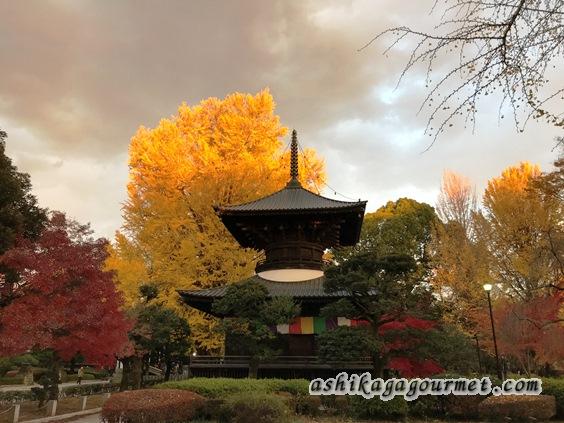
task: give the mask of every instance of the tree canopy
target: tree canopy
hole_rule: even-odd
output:
[[[122,381],[122,389],[141,387],[143,370],[147,368],[149,364],[165,366],[165,380],[169,379],[174,366],[182,364],[186,361],[191,347],[190,328],[186,320],[174,310],[166,307],[157,300],[158,294],[158,287],[146,283],[139,288],[140,304],[127,311],[128,317],[135,322],[133,328],[129,331],[128,336],[130,343],[120,358],[124,365],[124,369]]]
[[[222,320],[221,329],[228,338],[227,342],[236,343],[236,347],[252,358],[250,375],[256,377],[258,368],[258,360],[270,357],[275,353],[276,349],[272,342],[277,337],[271,327],[279,324],[288,323],[299,314],[299,308],[290,297],[278,297],[270,298],[267,289],[256,281],[250,280],[230,285],[223,297],[215,301],[213,305],[214,312],[227,316]]]
[[[37,205],[37,201],[31,192],[31,184],[29,174],[19,172],[5,152],[7,134],[0,129],[0,255],[13,246],[18,237],[33,239],[37,237],[41,231],[46,220],[46,211]],[[4,265],[0,264],[0,276],[4,281],[0,287],[0,307],[7,305],[12,299],[12,290],[17,281],[17,274]]]
[[[429,289],[423,285],[417,276],[417,265],[413,257],[406,255],[386,256],[380,257],[372,252],[365,252],[351,255],[339,264],[329,267],[326,271],[326,291],[331,292],[347,292],[348,296],[324,307],[322,314],[333,317],[340,316],[366,320],[370,327],[363,334],[369,338],[360,344],[367,347],[367,353],[372,355],[376,371],[382,372],[385,368],[399,370],[404,376],[425,375],[438,372],[442,369],[429,357],[422,356],[419,349],[424,343],[425,333],[435,328],[439,312]],[[333,336],[328,335],[320,339],[323,343],[321,350],[335,349]],[[343,338],[343,343],[364,335],[353,327],[349,329],[354,332]]]
[[[558,362],[558,355],[553,352],[562,350],[562,325],[559,311],[562,301],[564,235],[562,197],[562,161],[559,157],[552,172],[542,173],[539,167],[526,162],[505,168],[499,177],[490,178],[483,196],[481,209],[474,206],[473,190],[465,178],[451,175],[446,182],[453,189],[443,190],[438,208],[444,222],[437,226],[431,247],[434,271],[430,281],[440,299],[447,319],[470,334],[478,336],[483,346],[493,351],[487,299],[482,287],[486,283],[493,284],[492,299],[500,354],[511,358],[515,366],[528,373],[539,369],[541,365]],[[459,209],[458,213],[444,213],[444,209],[451,210]]]
[[[51,213],[45,228],[36,241],[20,238],[14,246],[0,257],[0,262],[16,271],[20,278],[10,304],[0,309],[0,355],[20,354],[33,349],[46,349],[54,351],[59,358],[68,361],[80,353],[89,363],[101,365],[113,365],[116,355],[127,341],[127,330],[131,326],[120,309],[123,303],[121,294],[117,293],[110,273],[102,270],[103,264],[107,256],[107,241],[103,239],[92,239],[89,227],[70,220],[61,213]]]
[[[275,104],[271,95],[267,90],[254,95],[235,93],[223,99],[209,98],[194,106],[182,105],[174,117],[162,120],[154,129],[140,128],[130,143],[128,199],[124,207],[124,230],[118,234],[107,267],[116,271],[119,287],[131,306],[137,301],[139,284],[148,282],[159,286],[159,297],[166,301],[166,305],[180,310],[176,289],[207,288],[243,279],[251,275],[259,255],[257,251],[242,249],[226,230],[214,212],[213,206],[240,203],[252,200],[282,188],[289,178],[289,151],[284,151],[281,139],[287,132],[274,112]],[[214,321],[195,311],[185,311],[188,316],[195,343],[204,350],[219,352],[222,345],[221,339],[213,335]],[[305,150],[306,160],[300,160],[300,175],[303,185],[315,191],[324,184],[324,162],[311,150]]]

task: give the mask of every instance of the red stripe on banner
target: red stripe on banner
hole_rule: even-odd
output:
[[[294,318],[290,324],[289,329],[289,334],[301,334],[301,323],[300,318]]]

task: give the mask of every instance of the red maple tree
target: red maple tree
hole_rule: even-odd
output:
[[[0,310],[0,355],[14,355],[34,349],[48,349],[54,351],[60,359],[69,360],[78,354],[82,355],[88,363],[109,366],[115,362],[115,354],[121,350],[127,342],[127,333],[131,326],[120,309],[123,300],[116,290],[110,273],[103,270],[103,265],[107,255],[105,239],[93,239],[88,225],[81,225],[74,221],[67,219],[63,213],[53,212],[45,228],[37,241],[22,239],[0,257],[0,264],[4,264],[19,274],[19,281],[15,285],[3,286],[0,279],[0,292],[10,290],[11,302]]]
[[[382,353],[389,357],[387,364],[388,368],[398,371],[402,377],[425,377],[445,371],[436,361],[431,358],[426,358],[418,355],[418,347],[425,342],[425,333],[436,328],[438,322],[407,315],[404,317],[384,323],[378,327],[378,335],[385,340]]]
[[[540,296],[525,302],[512,302],[508,300],[501,300],[494,306],[494,317],[499,353],[503,356],[510,356],[516,359],[525,373],[529,374],[538,370],[539,366],[558,362],[564,358],[564,325],[560,315],[564,301],[564,294],[557,292],[551,295]],[[488,313],[483,313],[485,317],[478,321],[485,340],[484,345],[493,351],[493,345],[491,341],[491,327]]]

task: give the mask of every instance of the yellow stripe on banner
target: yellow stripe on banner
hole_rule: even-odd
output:
[[[314,332],[314,322],[313,317],[301,317],[301,333],[304,334],[313,334]]]

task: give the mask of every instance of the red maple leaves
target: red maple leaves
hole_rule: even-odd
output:
[[[407,316],[403,318],[384,323],[378,327],[378,335],[387,338],[383,349],[385,353],[392,356],[388,361],[387,366],[389,368],[398,371],[402,377],[424,377],[443,372],[444,370],[436,361],[430,358],[417,357],[417,352],[418,346],[424,342],[424,333],[435,328],[438,322],[425,319],[418,318],[411,316]]]
[[[127,341],[127,332],[131,326],[120,309],[122,302],[121,296],[116,292],[111,273],[103,271],[107,241],[102,239],[93,240],[89,227],[68,220],[63,213],[53,213],[44,231],[36,242],[22,239],[10,250],[0,257],[0,263],[16,271],[21,277],[16,284],[0,286],[0,292],[9,293],[13,298],[9,304],[0,310],[0,355],[11,355],[25,352],[34,348],[54,350],[62,359],[69,360],[78,353],[82,354],[87,362],[100,365],[111,365],[115,359],[115,355]]]

